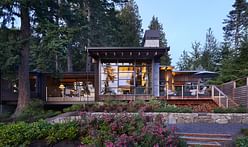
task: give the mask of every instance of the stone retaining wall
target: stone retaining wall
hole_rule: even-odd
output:
[[[224,124],[231,123],[248,124],[248,114],[244,114],[230,113],[226,114],[214,113],[144,113],[144,116],[150,116],[154,117],[158,115],[162,115],[164,117],[162,117],[166,124],[176,124],[199,123],[211,123]],[[47,119],[48,122],[53,123],[60,123],[68,121],[76,120],[80,120],[82,118],[76,113],[74,113],[72,117],[72,115],[66,116],[65,115]],[[123,115],[123,113],[86,113],[92,116],[101,117],[107,115],[113,115],[117,116],[119,115]],[[131,115],[138,115],[138,113],[126,113],[124,114]]]

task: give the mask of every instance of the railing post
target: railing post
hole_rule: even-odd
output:
[[[248,87],[248,76],[246,79],[246,84]]]
[[[221,105],[221,101],[220,92],[219,93],[219,105]]]
[[[46,103],[48,99],[47,96],[47,85],[45,90],[46,94]]]
[[[212,84],[211,89],[211,94],[213,100],[214,98],[214,86]]]
[[[196,94],[198,100],[199,96],[198,94],[200,93],[198,93],[199,89],[199,85],[197,85],[197,89]]]
[[[166,96],[168,100],[168,95],[169,97],[168,92],[168,87],[166,85]]]
[[[226,96],[226,108],[228,108],[229,102],[229,100]]]
[[[182,84],[182,100],[184,95],[184,93],[183,95],[184,91],[183,93],[184,89]]]

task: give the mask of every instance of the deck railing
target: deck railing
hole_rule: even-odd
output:
[[[165,94],[166,99],[212,99],[218,106],[223,107],[229,107],[229,100],[230,100],[228,96],[220,90],[217,86],[213,85],[204,86],[194,85],[193,88],[188,85],[182,85],[180,86],[175,86],[175,90],[173,91],[171,90],[165,91],[166,96]]]
[[[49,92],[49,90],[47,86],[46,88],[46,102],[88,102],[95,101],[95,93],[93,92],[88,93],[90,94],[83,94],[79,93],[79,92],[72,95],[68,95],[63,92],[65,91],[61,91],[61,93],[60,94],[56,93]]]
[[[165,90],[164,95],[162,92],[160,96],[164,96],[167,98],[165,99],[185,99],[192,98],[196,99],[205,98],[210,98],[211,96],[211,88],[208,87],[210,86],[203,86],[195,85],[192,87],[188,85],[179,85],[174,87],[176,88],[173,90]]]
[[[211,86],[212,88],[211,92],[212,90],[211,98],[221,107],[223,107],[228,108],[229,106],[229,97],[220,90],[217,86],[213,85]]]

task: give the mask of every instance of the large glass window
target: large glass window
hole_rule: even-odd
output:
[[[100,94],[104,95],[107,94],[117,95],[128,94],[151,94],[152,89],[151,86],[151,75],[152,71],[150,62],[138,61],[128,62],[116,61],[116,63],[109,63],[105,60],[106,61],[102,61],[100,72],[101,76],[100,75],[101,81],[101,87]]]

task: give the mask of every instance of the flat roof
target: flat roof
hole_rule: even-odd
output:
[[[164,50],[169,51],[170,49],[170,47],[87,47],[86,50]]]
[[[127,58],[134,59],[136,58],[141,59],[150,59],[155,57],[159,57],[163,56],[166,52],[168,52],[170,48],[168,47],[87,47],[86,50],[89,54],[92,57],[97,59],[98,58],[109,58],[116,59],[120,58],[127,59]]]

